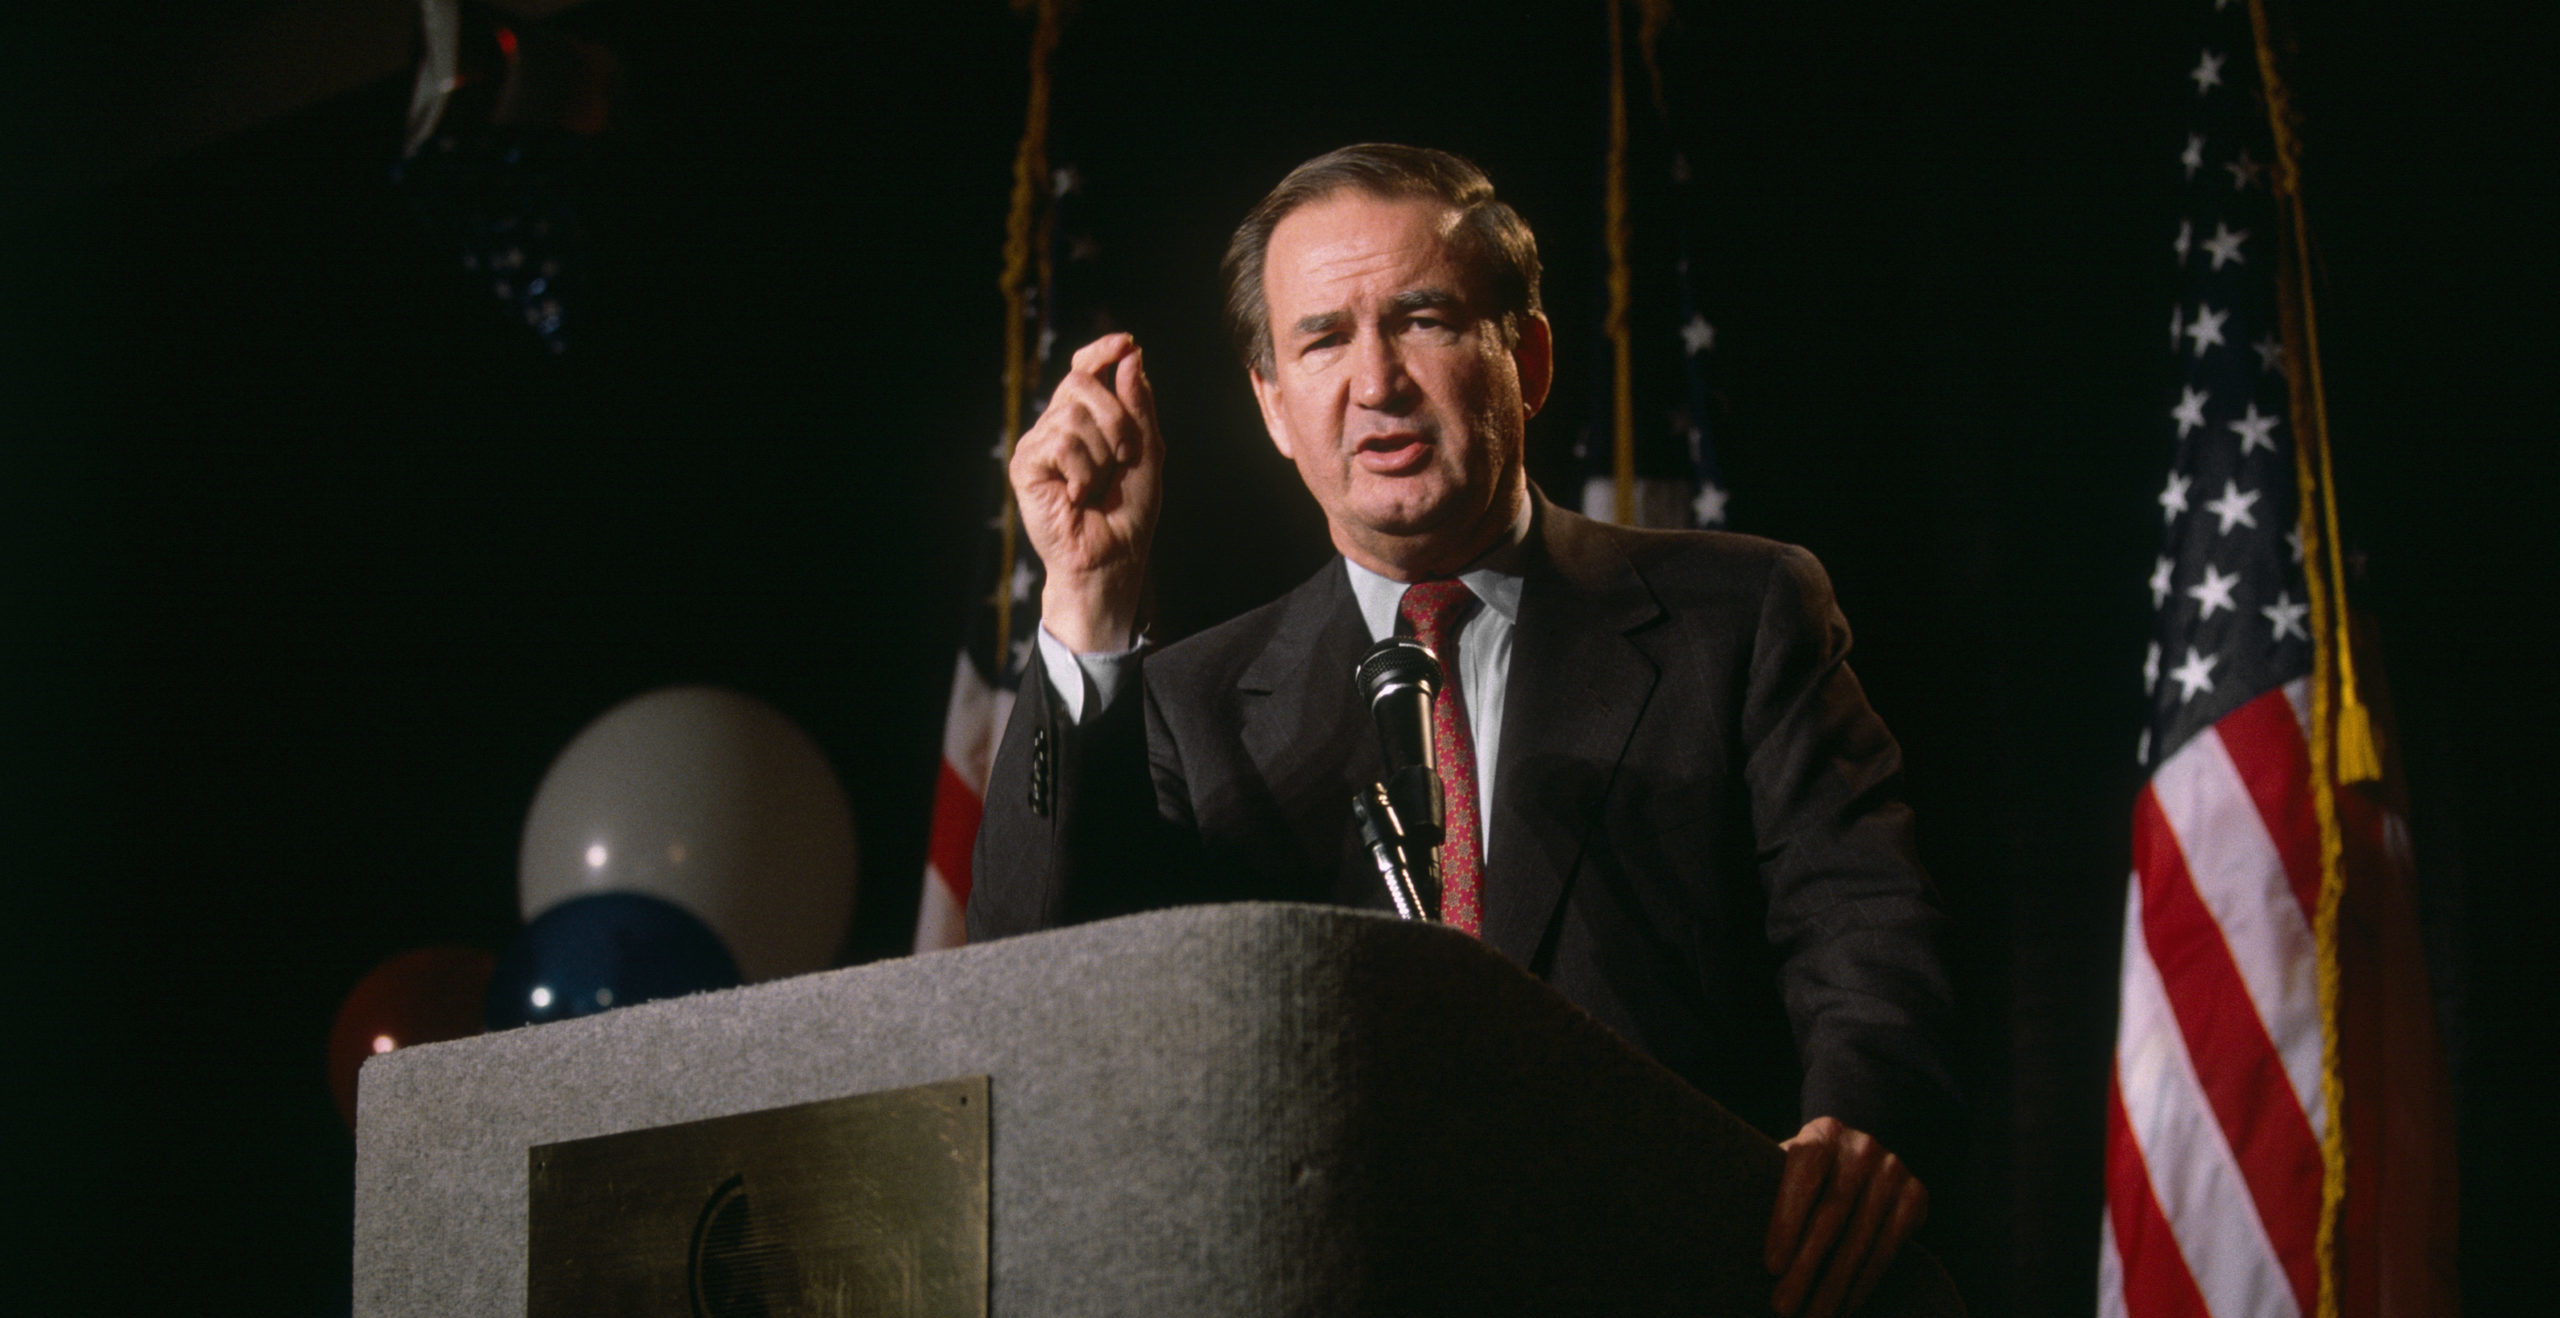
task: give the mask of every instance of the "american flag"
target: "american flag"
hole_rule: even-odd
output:
[[[993,759],[1028,664],[1038,662],[1035,642],[1042,567],[1012,517],[1006,467],[1017,432],[1008,427],[989,450],[992,469],[977,593],[972,602],[968,639],[958,657],[946,719],[915,945],[918,952],[964,944],[966,911],[972,854]],[[1024,429],[1039,415],[1077,347],[1112,328],[1101,294],[1101,248],[1090,222],[1083,180],[1073,165],[1062,165],[1048,174],[1021,303],[1027,364],[1020,373],[1025,389],[1017,424]]]
[[[1073,167],[1051,168],[1049,147],[1052,68],[1063,25],[1060,0],[1034,0],[1025,124],[1016,155],[1000,286],[1004,299],[1003,423],[992,444],[979,563],[965,643],[957,656],[935,793],[914,947],[919,952],[963,945],[974,847],[992,763],[1027,665],[1034,661],[1041,565],[1020,535],[1007,472],[1014,443],[1037,416],[1073,344],[1061,340],[1058,250],[1070,201],[1082,191]],[[1088,238],[1071,240],[1070,263],[1089,263],[1098,251]]]
[[[1696,261],[1699,191],[1656,47],[1671,33],[1668,5],[1641,3],[1636,38],[1652,113],[1629,115],[1622,24],[1613,21],[1610,175],[1603,188],[1614,196],[1603,237],[1613,311],[1603,310],[1589,378],[1612,385],[1596,392],[1572,450],[1582,478],[1581,509],[1588,516],[1642,526],[1722,528],[1727,522],[1727,492],[1716,457],[1710,367],[1717,336],[1699,293]],[[1621,444],[1633,459],[1624,470],[1618,461]]]
[[[2161,247],[2180,272],[2180,293],[2167,327],[2177,383],[2164,398],[2161,431],[2175,453],[2157,500],[2163,543],[2147,584],[2157,626],[2142,669],[2152,708],[2138,751],[2150,777],[2135,802],[2114,1070],[2109,1097],[2100,1315],[2311,1315],[2323,1312],[2323,1209],[2335,1150],[2327,1076],[2334,1074],[2321,991],[2320,907],[2325,867],[2310,736],[2320,622],[2306,577],[2306,524],[2297,492],[2295,397],[2280,293],[2276,153],[2249,4],[2192,0],[2204,22],[2179,91],[2188,108],[2184,133],[2166,149],[2183,204]]]
[[[995,493],[989,502],[997,511],[987,520],[978,579],[984,589],[973,601],[967,640],[959,651],[946,714],[942,753],[934,794],[928,851],[914,944],[918,953],[965,944],[965,912],[971,884],[971,859],[983,807],[985,784],[1029,656],[1037,618],[1039,567],[1028,546],[1017,544],[1011,573],[1002,568],[1004,539],[1014,534],[1006,516],[1004,467],[1010,436],[1000,435],[993,448]]]

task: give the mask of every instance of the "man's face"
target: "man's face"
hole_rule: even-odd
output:
[[[1336,547],[1362,565],[1401,579],[1448,573],[1487,548],[1510,524],[1526,494],[1522,455],[1526,420],[1545,399],[1552,344],[1543,318],[1523,316],[1518,346],[1508,347],[1480,279],[1470,277],[1450,245],[1454,210],[1429,199],[1390,199],[1346,189],[1293,211],[1272,231],[1262,275],[1273,348],[1271,368],[1251,374],[1265,423],[1278,450],[1292,460],[1326,515]]]

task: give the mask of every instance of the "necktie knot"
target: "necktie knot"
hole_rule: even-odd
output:
[[[1399,614],[1427,646],[1446,642],[1451,625],[1463,610],[1475,602],[1476,596],[1462,580],[1447,578],[1413,583],[1405,592],[1399,606]]]

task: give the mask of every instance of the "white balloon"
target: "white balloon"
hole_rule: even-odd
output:
[[[636,891],[674,901],[700,917],[728,945],[746,981],[770,979],[830,967],[847,932],[857,879],[853,820],[843,792],[820,748],[778,711],[746,695],[710,687],[677,687],[650,692],[617,705],[580,732],[554,761],[538,790],[525,823],[519,858],[520,910],[527,922],[561,901],[608,890]]]

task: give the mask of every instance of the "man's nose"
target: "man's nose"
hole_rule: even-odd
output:
[[[1356,349],[1357,356],[1353,400],[1364,409],[1399,413],[1409,408],[1416,392],[1392,337],[1379,332],[1360,335]]]

